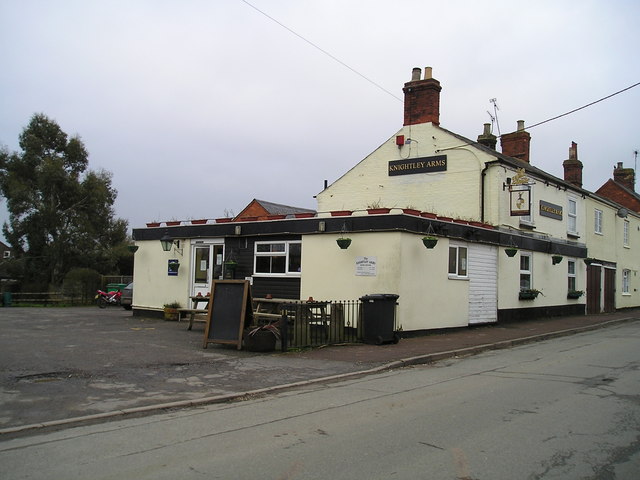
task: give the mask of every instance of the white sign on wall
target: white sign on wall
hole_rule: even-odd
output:
[[[377,257],[356,257],[355,270],[356,276],[377,276]]]

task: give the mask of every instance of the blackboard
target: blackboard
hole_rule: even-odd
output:
[[[215,280],[213,285],[209,302],[208,315],[204,336],[203,349],[210,343],[236,344],[237,349],[241,349],[243,332],[245,325],[250,325],[253,313],[252,306],[252,301],[249,282],[245,280]]]

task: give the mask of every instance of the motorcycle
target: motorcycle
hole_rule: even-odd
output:
[[[122,293],[121,291],[117,290],[109,292],[105,292],[99,289],[95,298],[97,303],[100,308],[105,308],[110,305],[114,305],[119,306]]]

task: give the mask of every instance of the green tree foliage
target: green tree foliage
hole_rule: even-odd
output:
[[[115,270],[117,260],[113,250],[126,241],[127,221],[114,217],[113,207],[117,194],[112,185],[110,172],[88,170],[88,154],[81,139],[76,136],[69,138],[56,122],[41,114],[35,114],[19,136],[20,152],[0,151],[0,194],[6,199],[10,222],[3,224],[3,232],[22,266],[24,283],[36,287],[45,288],[50,285],[59,286],[69,270],[73,268],[92,268],[104,273],[120,273]]]

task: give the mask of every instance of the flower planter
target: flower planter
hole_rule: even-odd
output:
[[[234,219],[230,218],[218,218],[214,220],[216,221],[214,222],[219,223],[228,223],[232,221]]]
[[[200,219],[196,220],[191,220],[191,223],[195,225],[204,224],[208,223],[207,222],[207,219]]]
[[[425,247],[429,249],[433,249],[436,245],[438,241],[438,238],[426,236],[422,238],[422,241]]]
[[[420,212],[420,216],[425,218],[436,219],[437,217],[437,215],[433,213],[426,212],[422,212],[421,214]]]
[[[469,224],[469,222],[465,220],[459,219],[454,219],[453,222],[455,223],[467,225]]]
[[[287,215],[268,215],[267,218],[268,220],[272,220],[285,219]]]
[[[151,223],[146,223],[146,226],[150,228],[159,227],[160,225],[160,223],[158,222],[149,222]]]
[[[514,257],[516,254],[518,250],[517,248],[505,248],[505,252],[508,257]]]
[[[331,216],[350,216],[352,213],[352,211],[348,210],[343,210],[339,211],[333,211],[331,212]]]
[[[437,219],[441,221],[449,222],[453,222],[453,218],[451,217],[437,216]]]
[[[179,312],[177,308],[173,308],[165,307],[164,310],[164,319],[168,321],[178,321],[179,319]]]
[[[294,214],[295,218],[311,218],[315,216],[316,214],[311,212],[308,212],[304,213],[296,213]]]
[[[338,245],[341,249],[347,249],[350,245],[352,240],[349,238],[338,238],[336,241]]]
[[[569,290],[567,294],[567,299],[575,299],[580,298],[583,294],[585,292],[581,291],[573,290]]]
[[[418,210],[406,208],[404,209],[403,210],[404,215],[405,214],[417,216],[420,216],[420,211]]]
[[[181,224],[181,221],[167,221],[166,224],[168,226],[176,226]]]
[[[559,255],[553,255],[552,258],[552,264],[554,265],[558,264],[562,261],[563,257]]]
[[[274,351],[276,346],[276,336],[271,331],[267,330],[246,330],[243,336],[244,338],[244,346],[246,350],[256,352],[267,352]]]
[[[390,208],[371,208],[367,209],[368,214],[386,214],[390,212]]]
[[[534,300],[538,296],[540,292],[535,290],[521,290],[519,293],[519,299],[522,300]]]

